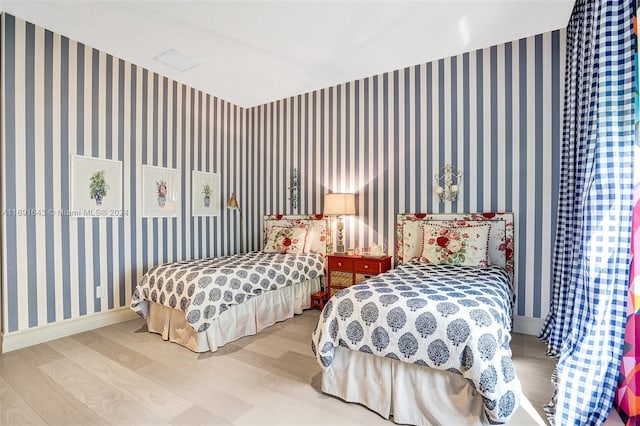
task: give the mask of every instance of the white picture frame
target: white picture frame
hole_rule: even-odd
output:
[[[219,174],[192,170],[192,178],[191,182],[192,190],[191,204],[192,210],[192,215],[196,217],[201,216],[219,216],[221,207],[220,192],[220,179]]]
[[[123,166],[121,161],[80,155],[71,154],[70,181],[70,217],[119,217],[124,215],[122,193],[123,177],[122,179]]]
[[[160,167],[143,164],[141,185],[139,194],[142,200],[142,217],[177,217],[181,207],[180,188],[180,174],[178,169]]]

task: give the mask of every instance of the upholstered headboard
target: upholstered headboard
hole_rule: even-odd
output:
[[[433,223],[448,226],[466,226],[480,223],[491,225],[489,236],[488,253],[489,263],[505,267],[513,278],[514,264],[513,242],[514,236],[514,218],[513,213],[456,213],[430,214],[426,213],[402,214],[397,214],[396,261],[398,265],[419,257],[422,252],[423,240],[422,224]]]
[[[263,248],[266,243],[267,238],[273,226],[290,227],[303,224],[308,225],[309,229],[307,237],[309,241],[310,251],[324,255],[332,253],[331,227],[328,217],[321,215],[265,215],[263,226]]]

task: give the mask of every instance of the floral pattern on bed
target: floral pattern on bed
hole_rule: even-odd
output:
[[[328,217],[321,215],[264,215],[263,239],[264,247],[268,246],[269,235],[271,234],[273,227],[279,227],[286,228],[307,226],[308,231],[302,252],[309,253],[318,253],[324,256],[328,253],[332,252],[331,226],[330,226]],[[278,250],[283,252],[288,250]]]
[[[521,388],[511,360],[511,299],[508,273],[504,268],[494,265],[483,268],[411,262],[338,292],[325,306],[312,337],[312,350],[323,369],[331,367],[335,348],[341,346],[353,350],[461,374],[483,397],[485,412],[489,421],[496,424],[508,422],[519,403]]]
[[[462,227],[480,224],[491,224],[491,229],[489,236],[489,264],[504,266],[513,276],[514,270],[514,239],[514,224],[513,213],[501,213],[487,212],[485,213],[463,214],[454,213],[446,214],[429,214],[425,213],[401,214],[397,215],[396,258],[397,264],[403,264],[420,257],[423,250],[423,231],[422,226],[426,224],[437,224],[450,227]]]
[[[324,262],[322,256],[314,253],[306,254],[293,254],[253,252],[245,254],[188,261],[159,265],[148,271],[139,282],[133,294],[130,308],[145,318],[148,312],[148,303],[152,302],[185,312],[187,322],[198,332],[205,331],[216,318],[230,307],[244,302],[265,292],[289,286],[324,275]]]

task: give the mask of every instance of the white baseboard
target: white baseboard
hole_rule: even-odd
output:
[[[20,331],[5,334],[0,337],[1,348],[0,352],[4,353],[56,339],[129,320],[139,318],[137,314],[127,307],[105,312],[93,314],[74,319],[65,320],[55,323]]]
[[[544,319],[517,315],[514,317],[513,330],[515,332],[525,334],[538,336],[544,324]]]
[[[127,307],[101,313],[93,314],[75,319],[67,320],[52,324],[16,332],[0,335],[1,353],[4,353],[78,333],[129,320],[139,318],[137,314]],[[537,318],[522,316],[515,316],[513,330],[514,332],[538,336],[542,328],[544,321],[542,318]]]

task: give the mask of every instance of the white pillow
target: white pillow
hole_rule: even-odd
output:
[[[402,248],[403,262],[405,263],[414,259],[418,259],[422,256],[423,246],[423,231],[422,227],[425,221],[407,220],[402,224]]]
[[[423,247],[420,260],[429,263],[474,266],[488,266],[488,239],[490,228],[490,224],[482,224],[456,227],[431,224],[423,224]]]
[[[308,221],[309,227],[307,236],[307,240],[305,246],[305,253],[319,253],[325,255],[327,250],[326,249],[326,222],[322,221]]]

